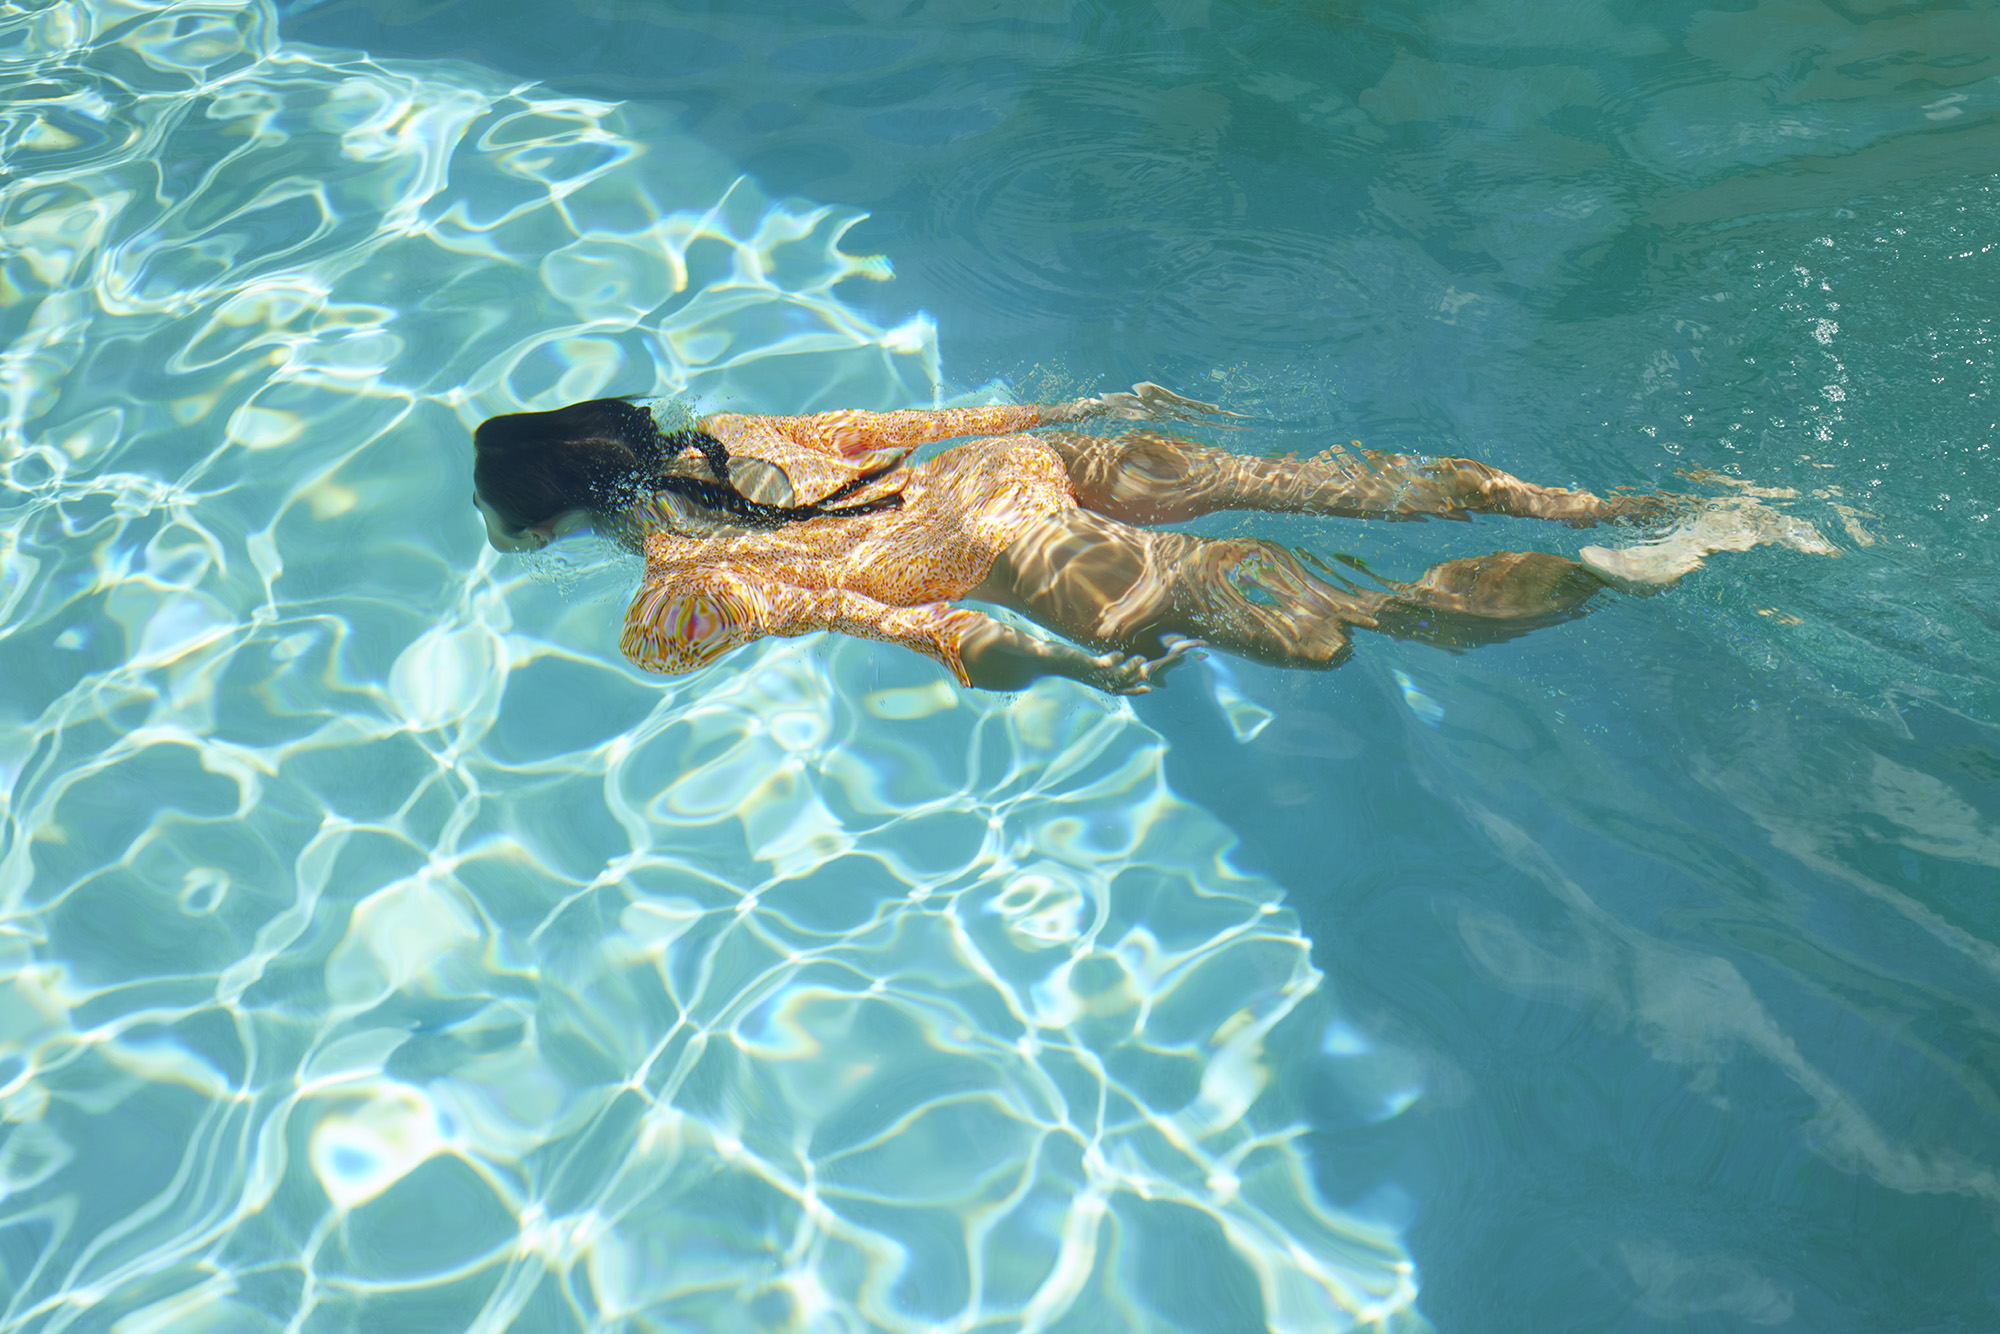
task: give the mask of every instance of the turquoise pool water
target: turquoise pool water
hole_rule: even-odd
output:
[[[0,1330],[175,1330],[1987,1330],[2000,1321],[2000,769],[1994,302],[2000,267],[2000,17],[1991,5],[1280,5],[1191,0],[1112,6],[218,3],[107,2],[0,10],[0,395]],[[1254,414],[1235,448],[1312,451],[1334,441],[1476,455],[1538,480],[1760,497],[1839,549],[1721,552],[1679,588],[1465,655],[1370,636],[1338,673],[1299,676],[1211,658],[1133,703],[1050,684],[1011,698],[952,692],[928,664],[836,638],[763,645],[685,682],[641,678],[614,648],[630,567],[583,541],[525,565],[486,550],[468,501],[467,427],[487,413],[617,391],[782,412],[1115,388],[1145,376]],[[1501,546],[1570,552],[1604,536],[1514,521],[1382,526],[1214,518],[1396,575]]]

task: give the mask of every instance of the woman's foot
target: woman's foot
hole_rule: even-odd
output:
[[[1623,548],[1584,547],[1578,555],[1582,563],[1606,582],[1630,592],[1651,592],[1672,585],[1704,564],[1705,556],[1721,551],[1739,551],[1772,543],[1809,554],[1834,556],[1840,553],[1810,522],[1775,510],[1752,498],[1730,498],[1710,501],[1690,517],[1654,539]]]

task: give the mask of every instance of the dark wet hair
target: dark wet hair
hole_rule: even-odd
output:
[[[818,501],[805,505],[773,505],[750,500],[729,482],[729,452],[719,439],[697,428],[662,433],[649,410],[628,398],[590,400],[551,411],[508,414],[489,418],[475,429],[474,481],[480,497],[499,518],[517,530],[531,528],[570,510],[581,509],[600,515],[613,515],[654,494],[675,493],[748,526],[769,528],[816,518],[857,515],[900,507],[900,492],[849,505],[836,504],[895,468],[894,462],[863,472]],[[667,464],[687,448],[701,453],[714,480],[666,473]]]

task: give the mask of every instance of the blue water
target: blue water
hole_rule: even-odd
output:
[[[2000,15],[1992,4],[1296,5],[1190,0],[1111,6],[218,3],[22,5],[0,16],[0,914],[0,1330],[1618,1329],[1985,1330],[2000,1326],[2000,715],[1995,314],[2000,272]],[[952,692],[919,660],[834,638],[760,646],[680,683],[628,671],[614,647],[630,566],[583,541],[527,565],[487,551],[468,501],[467,427],[488,413],[619,391],[772,412],[1094,392],[1146,377],[1253,414],[1232,448],[1315,451],[1332,442],[1475,455],[1537,480],[1754,499],[1822,532],[1838,552],[1722,551],[1675,589],[1463,655],[1372,636],[1325,676],[1208,659],[1133,703],[1050,682],[1014,698]],[[1377,526],[1216,516],[1207,530],[1268,534],[1402,578],[1443,557],[1605,540],[1527,521]]]

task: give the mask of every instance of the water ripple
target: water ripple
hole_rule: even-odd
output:
[[[586,561],[544,580],[485,551],[466,503],[465,426],[492,411],[626,389],[773,411],[936,401],[942,379],[929,320],[879,328],[835,296],[840,282],[889,277],[888,263],[840,248],[856,213],[771,200],[643,111],[501,82],[465,65],[403,64],[278,43],[268,4],[116,1],[9,12],[0,288],[0,507],[0,1119],[0,1329],[598,1328],[637,1322],[728,1329],[1206,1328],[1215,1309],[1260,1309],[1270,1329],[1415,1328],[1413,1269],[1395,1232],[1323,1202],[1302,1150],[1299,1081],[1279,1075],[1333,1020],[1296,919],[1270,883],[1232,868],[1226,831],[1165,785],[1159,739],[1124,706],[1057,685],[1003,700],[941,689],[932,670],[847,641],[773,644],[667,686],[628,672],[609,641],[627,568]]]

